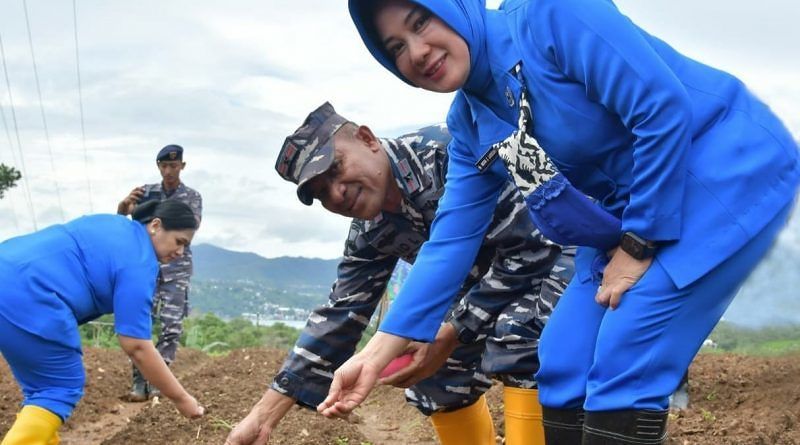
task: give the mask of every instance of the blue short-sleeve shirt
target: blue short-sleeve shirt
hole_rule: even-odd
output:
[[[59,225],[54,225],[34,233],[10,239],[0,244],[0,315],[23,330],[69,347],[80,348],[80,338],[76,326],[108,313],[115,313],[115,330],[117,334],[144,339],[151,338],[151,308],[158,270],[158,263],[152,243],[143,225],[119,215],[90,215]]]

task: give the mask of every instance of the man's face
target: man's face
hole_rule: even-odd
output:
[[[180,172],[186,166],[184,162],[175,160],[177,161],[158,161],[157,164],[165,186],[172,188],[177,187],[180,183]]]
[[[334,148],[334,161],[330,168],[307,183],[308,190],[318,199],[327,210],[344,216],[363,219],[372,219],[378,215],[385,203],[390,181],[393,181],[387,155],[379,141],[359,136],[351,137],[342,132],[352,132],[346,128],[335,135]]]

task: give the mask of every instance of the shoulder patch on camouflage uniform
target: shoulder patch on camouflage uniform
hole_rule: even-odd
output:
[[[419,180],[412,170],[407,159],[400,159],[397,165],[402,178],[401,178],[406,189],[407,193],[411,194],[417,191],[422,187]]]

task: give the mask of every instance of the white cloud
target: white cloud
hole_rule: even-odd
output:
[[[293,185],[282,181],[273,171],[275,157],[284,137],[293,131],[310,111],[327,99],[347,118],[370,125],[378,134],[390,136],[444,119],[450,96],[429,93],[404,85],[376,63],[361,44],[343,2],[324,0],[239,0],[223,4],[206,0],[78,1],[79,34],[89,166],[87,171],[81,142],[71,2],[28,2],[45,109],[54,153],[55,173],[50,165],[36,93],[21,1],[4,5],[0,23],[33,203],[40,226],[61,221],[54,185],[57,181],[68,220],[89,211],[87,176],[91,182],[94,212],[111,212],[133,186],[159,180],[153,157],[161,146],[172,142],[184,145],[188,164],[184,181],[204,194],[205,219],[195,242],[212,242],[227,248],[257,252],[265,256],[300,255],[330,258],[340,256],[348,222],[323,210],[319,205],[305,207],[296,199]],[[800,9],[792,0],[769,0],[760,3],[718,0],[617,0],[621,9],[649,30],[693,56],[737,74],[784,118],[789,127],[800,139],[800,58],[797,49]],[[22,184],[0,202],[0,239],[33,230]],[[0,162],[14,163],[6,135],[0,133]],[[0,78],[0,103],[11,125],[4,79]],[[784,235],[785,242],[800,243],[800,235]],[[12,126],[11,145],[17,146]],[[796,223],[791,233],[800,232]]]

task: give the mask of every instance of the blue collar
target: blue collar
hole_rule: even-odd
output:
[[[485,23],[487,36],[492,45],[487,45],[487,59],[485,63],[491,73],[491,81],[485,94],[477,94],[465,89],[463,93],[469,106],[473,125],[478,129],[479,144],[485,148],[508,136],[516,128],[515,124],[518,113],[518,103],[522,86],[512,72],[513,68],[521,61],[521,55],[513,41],[507,22],[507,16],[503,11],[487,10]]]

